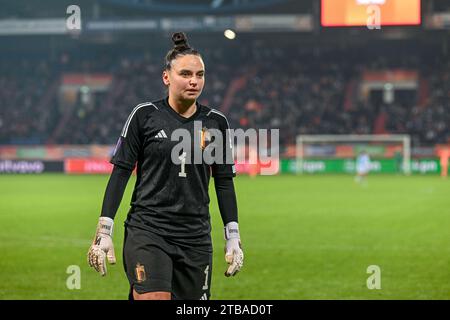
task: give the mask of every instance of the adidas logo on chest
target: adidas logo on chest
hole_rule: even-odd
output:
[[[163,129],[162,129],[157,133],[159,134],[155,135],[155,138],[159,138],[162,139],[168,138],[168,137]]]

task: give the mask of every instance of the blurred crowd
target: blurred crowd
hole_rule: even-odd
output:
[[[209,105],[225,112],[232,128],[280,128],[281,146],[293,145],[298,134],[361,134],[380,133],[375,122],[383,115],[382,133],[410,133],[415,146],[446,143],[450,137],[450,63],[444,58],[428,61],[422,56],[399,57],[391,56],[370,60],[355,50],[333,49],[313,49],[304,47],[280,46],[273,47],[263,42],[256,42],[245,46],[236,46],[229,48],[217,47],[201,51],[206,65],[206,85],[199,102]],[[78,58],[67,53],[62,54],[54,61],[30,59],[25,56],[12,63],[4,60],[0,62],[0,144],[112,144],[116,141],[124,123],[133,107],[139,103],[164,97],[166,92],[161,79],[163,57],[152,52],[141,52],[132,55],[118,52],[114,55]],[[390,103],[358,99],[357,90],[362,70],[387,70],[391,68],[417,70],[427,86],[426,97],[421,102],[417,93],[400,94]],[[81,91],[72,107],[65,106],[59,89],[61,76],[68,72],[94,73],[98,72],[112,74],[112,81],[108,90],[88,93],[87,99]]]

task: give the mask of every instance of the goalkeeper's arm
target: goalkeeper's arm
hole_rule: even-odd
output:
[[[234,188],[233,179],[230,177],[216,177],[214,180],[215,184],[215,188],[217,196],[219,208],[224,226],[226,244],[225,247],[225,259],[228,264],[227,270],[225,272],[225,276],[233,276],[242,269],[244,256],[242,251],[238,224],[238,214],[236,196]]]
[[[121,201],[129,179],[131,175],[131,171],[122,168],[114,165],[105,193],[102,206],[102,210],[97,227],[95,236],[93,242],[88,251],[88,264],[103,276],[106,275],[107,270],[106,265],[106,257],[109,263],[114,264],[116,261],[112,239],[113,227],[113,220],[119,207]]]

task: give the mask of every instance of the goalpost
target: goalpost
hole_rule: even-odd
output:
[[[297,173],[303,174],[305,170],[304,165],[309,158],[337,158],[341,157],[354,159],[356,155],[355,149],[373,148],[376,146],[380,147],[384,151],[389,145],[401,149],[402,167],[401,171],[405,174],[410,174],[411,170],[410,164],[411,156],[411,140],[409,135],[352,135],[298,135],[296,139],[296,153]],[[341,146],[341,150],[346,150],[348,154],[339,154],[337,146]],[[309,147],[314,151],[308,150]]]

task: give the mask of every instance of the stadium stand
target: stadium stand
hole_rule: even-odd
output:
[[[450,93],[450,64],[444,55],[432,55],[418,51],[406,56],[389,54],[381,58],[369,50],[363,54],[357,50],[340,47],[296,47],[285,45],[269,46],[267,42],[259,40],[248,43],[238,43],[229,47],[220,45],[210,49],[200,48],[207,66],[207,83],[200,101],[223,110],[228,115],[232,128],[279,128],[282,146],[293,144],[297,134],[329,134],[411,133],[415,146],[445,143],[449,140],[450,115],[448,101]],[[117,52],[97,53],[93,56],[62,52],[52,61],[26,54],[14,58],[14,63],[4,58],[0,64],[0,144],[13,144],[54,143],[61,144],[113,144],[129,112],[137,103],[165,96],[165,92],[161,81],[162,59],[161,53],[147,50],[131,53],[117,48]],[[355,87],[363,70],[393,70],[399,68],[418,71],[420,76],[420,86],[416,93],[398,94],[393,104],[379,103],[373,100],[361,101],[356,98]],[[80,92],[74,106],[69,108],[58,98],[62,75],[72,72],[94,73],[98,72],[111,74],[113,79],[107,91],[94,93],[88,102],[84,101]],[[36,114],[32,109],[41,110]]]

